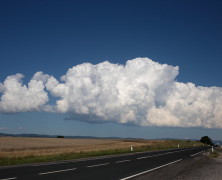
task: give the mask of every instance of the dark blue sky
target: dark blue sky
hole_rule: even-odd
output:
[[[180,70],[177,80],[181,82],[192,82],[197,85],[204,86],[222,86],[222,73],[221,69],[222,65],[222,1],[218,0],[167,0],[169,1],[161,0],[117,0],[107,1],[73,0],[34,0],[30,1],[2,0],[0,4],[0,82],[4,81],[7,76],[12,74],[21,73],[25,75],[24,82],[29,81],[35,72],[40,71],[50,74],[58,78],[65,74],[68,69],[75,65],[85,62],[90,62],[94,64],[107,60],[113,63],[124,64],[127,60],[139,57],[148,57],[160,63],[164,63],[175,66],[179,66]],[[27,132],[44,133],[57,133],[75,135],[80,134],[106,136],[132,136],[127,130],[122,132],[124,128],[133,128],[112,124],[90,124],[78,122],[68,122],[73,124],[78,132],[77,134],[70,129],[66,131],[59,129],[60,124],[68,123],[61,116],[44,113],[23,113],[15,115],[10,115],[0,114],[0,127],[4,127],[8,128],[7,132],[17,132],[16,127],[23,127],[27,128]],[[51,131],[38,124],[42,124],[42,121],[28,121],[33,116],[45,119],[46,124],[50,124],[55,117],[58,118],[57,131]],[[134,137],[160,137],[150,128],[143,128],[135,127]],[[161,136],[168,136],[184,137],[187,132],[193,132],[193,129],[183,129],[184,134],[178,134],[181,130],[173,127],[172,133],[164,134]],[[137,135],[141,131],[147,131],[152,132],[151,135]],[[104,132],[100,134],[95,133],[96,129],[101,129],[100,126],[104,126]],[[106,134],[105,130],[111,127],[112,127],[120,130],[111,131]],[[197,137],[201,136],[200,130],[204,135],[205,129],[197,130]],[[162,128],[153,128],[160,132]],[[215,139],[220,136],[214,135]],[[70,124],[65,126],[70,127]]]

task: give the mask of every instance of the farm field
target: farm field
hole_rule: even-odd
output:
[[[50,161],[70,159],[105,155],[123,153],[129,153],[131,145],[133,145],[135,151],[157,150],[160,149],[176,148],[180,143],[180,147],[188,147],[196,145],[197,147],[201,143],[184,140],[159,140],[121,139],[77,139],[55,138],[44,138],[4,137],[0,137],[0,165],[17,164],[35,162]]]

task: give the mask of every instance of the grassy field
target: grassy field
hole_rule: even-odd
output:
[[[202,143],[185,140],[136,140],[98,139],[77,139],[55,138],[31,138],[9,137],[0,137],[0,165],[7,165],[27,163],[52,161],[72,159],[106,155],[126,153],[130,153],[130,146],[133,145],[134,151],[141,151],[156,150],[173,148],[177,148],[178,144],[180,144],[180,147],[189,147],[198,146]]]

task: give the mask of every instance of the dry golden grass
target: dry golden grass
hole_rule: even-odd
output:
[[[77,139],[55,138],[33,138],[11,137],[0,137],[0,158],[9,158],[16,157],[14,158],[20,157],[24,158],[32,155],[37,156],[54,155],[58,154],[77,153],[82,152],[99,151],[103,150],[122,149],[130,148],[131,144],[135,147],[150,146],[164,142],[160,140],[121,140],[99,139]]]

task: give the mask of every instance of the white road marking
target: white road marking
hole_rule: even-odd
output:
[[[148,170],[137,174],[135,174],[131,176],[120,179],[121,180],[127,180],[140,175],[153,171],[157,169],[159,169],[166,166],[176,163],[182,160],[183,159],[179,159],[179,160],[174,161],[161,166]]]
[[[138,160],[148,158],[157,156],[159,155],[155,155],[153,156],[146,156],[137,158]]]
[[[189,155],[192,157],[197,155],[205,151],[201,151],[201,152],[196,153],[192,155]]]
[[[12,178],[0,179],[1,180],[10,180],[17,179],[17,177],[12,177]]]
[[[109,164],[110,163],[103,163],[105,164],[101,164],[86,166],[89,168],[93,167],[102,166]]]
[[[138,159],[143,159],[152,157],[161,156],[162,155],[174,153],[175,152],[166,152],[168,153],[159,154],[150,156],[146,156],[137,158]]]
[[[37,166],[43,166],[54,165],[59,164],[68,163],[70,162],[56,162],[52,163],[50,163],[38,164],[31,165],[36,167]]]
[[[55,171],[47,172],[37,174],[39,175],[44,175],[49,174],[62,172],[69,171],[76,170],[76,168],[71,168],[73,169],[67,169]]]
[[[150,156],[145,156],[137,158],[139,161],[139,159],[143,159],[152,157],[161,156],[167,154],[177,153],[182,151],[186,151],[194,149],[194,148],[186,150],[181,150],[170,152],[165,153],[161,154],[154,155]]]
[[[129,160],[124,160],[115,162],[116,163],[121,163],[131,161]]]

